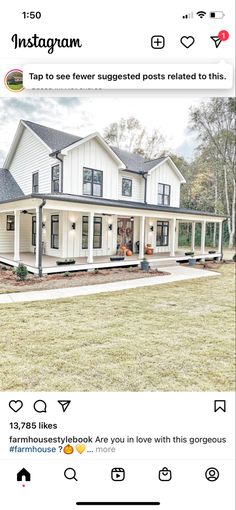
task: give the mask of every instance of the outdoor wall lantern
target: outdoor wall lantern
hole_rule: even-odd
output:
[[[42,229],[45,229],[46,225],[46,223],[44,222],[42,222]]]
[[[72,230],[75,230],[76,228],[76,224],[74,221],[71,226]]]
[[[132,223],[134,221],[134,217],[132,217],[130,219]]]
[[[109,223],[108,226],[108,230],[111,231],[112,231],[112,227],[113,229],[112,223]]]
[[[150,225],[150,231],[153,232],[154,230],[154,226],[152,225]]]

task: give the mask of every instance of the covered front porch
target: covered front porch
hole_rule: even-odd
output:
[[[5,203],[4,210],[0,209],[0,262],[16,267],[20,262],[26,265],[29,272],[41,275],[53,273],[114,267],[121,266],[136,266],[145,256],[151,263],[162,264],[170,261],[174,262],[189,260],[189,252],[194,252],[195,259],[220,258],[222,254],[222,218],[209,215],[200,215],[192,211],[188,214],[180,211],[173,212],[158,210],[143,210],[135,208],[121,208],[102,205],[90,205],[79,203],[69,203],[65,201],[29,199],[9,205]],[[206,247],[206,236],[208,223],[217,225],[216,246],[215,253],[209,253],[209,246]],[[182,248],[179,244],[181,224],[190,224],[189,230],[190,234],[189,245]]]

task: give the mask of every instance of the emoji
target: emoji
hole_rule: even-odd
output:
[[[86,449],[86,445],[82,444],[78,444],[76,447],[76,449],[78,452],[78,453],[82,454],[85,450]]]
[[[66,454],[72,454],[74,452],[74,448],[69,444],[67,445],[63,448],[63,452]]]

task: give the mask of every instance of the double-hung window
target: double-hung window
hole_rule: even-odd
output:
[[[32,216],[32,246],[36,246],[36,216]]]
[[[83,171],[83,194],[86,195],[98,197],[102,197],[103,195],[103,171],[88,168],[84,168]]]
[[[94,219],[93,236],[93,247],[94,249],[98,249],[102,247],[102,217],[96,217],[95,215]],[[88,249],[88,216],[83,216],[82,221],[82,249]]]
[[[6,230],[9,231],[14,231],[15,229],[15,216],[13,215],[7,215],[6,220]]]
[[[60,192],[60,166],[59,164],[52,166],[51,175],[51,192],[54,193]]]
[[[32,193],[38,193],[39,189],[39,174],[40,173],[36,172],[32,174]]]
[[[168,246],[169,242],[169,222],[167,221],[157,221],[156,238],[156,246]]]
[[[131,197],[132,195],[132,180],[127,178],[122,178],[122,196],[126,196]]]
[[[51,218],[51,248],[54,249],[59,249],[59,215],[52,215]]]
[[[171,186],[167,184],[159,183],[158,186],[158,205],[170,205],[170,198]]]

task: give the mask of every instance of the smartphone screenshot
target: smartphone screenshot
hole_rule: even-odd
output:
[[[1,481],[0,506],[2,510],[138,509],[159,508],[163,510],[235,510],[235,211],[236,197],[235,174],[235,8],[233,0],[161,2],[154,0],[48,2],[32,0],[14,1],[1,5],[0,58],[0,477]]]

